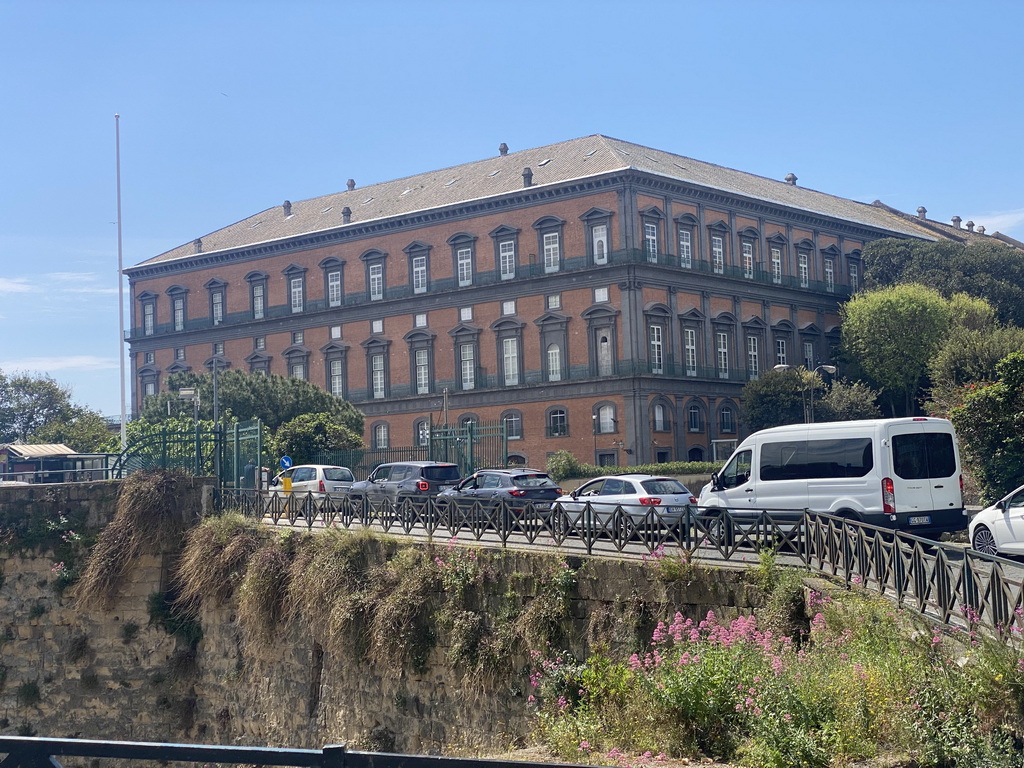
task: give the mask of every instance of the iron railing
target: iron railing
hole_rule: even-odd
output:
[[[762,509],[741,514],[722,513],[689,505],[681,512],[667,514],[659,508],[624,505],[596,508],[590,503],[510,503],[505,500],[446,504],[431,497],[409,497],[393,502],[314,494],[248,493],[226,494],[224,505],[274,525],[302,526],[310,530],[332,527],[375,530],[383,533],[456,539],[492,546],[539,546],[581,551],[589,555],[634,556],[681,556],[711,564],[729,561],[757,562],[761,549],[770,549],[781,564],[797,565],[887,597],[904,607],[942,624],[963,628],[979,627],[997,633],[1024,632],[1024,566],[1005,558],[983,554],[966,547],[807,510]]]
[[[60,757],[102,758],[156,761],[161,763],[176,762],[211,765],[293,766],[300,768],[491,768],[497,765],[506,765],[508,761],[421,755],[408,755],[352,751],[343,745],[331,745],[318,749],[305,749],[90,740],[8,736],[0,736],[0,753],[8,754],[2,763],[10,768],[63,768]],[[549,763],[515,762],[518,768],[551,768]]]

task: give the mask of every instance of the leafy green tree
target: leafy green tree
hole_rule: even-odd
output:
[[[353,432],[362,434],[364,416],[352,404],[327,392],[308,381],[274,375],[254,374],[229,368],[218,375],[218,399],[222,416],[235,418],[239,420],[260,419],[271,431],[301,415],[312,413],[330,413],[338,421]],[[212,373],[176,373],[167,378],[167,386],[169,391],[147,398],[140,417],[151,423],[158,423],[168,419],[168,409],[171,414],[192,415],[192,404],[179,398],[178,391],[181,387],[197,387],[200,398],[199,414],[201,419],[213,419],[213,377]]]
[[[947,298],[956,293],[966,293],[986,299],[993,307],[1000,322],[1024,327],[1024,255],[1018,250],[999,243],[977,243],[968,245],[951,241],[930,242],[899,239],[881,239],[870,243],[863,249],[866,287],[883,287],[901,283],[920,283],[933,287]]]
[[[828,389],[819,402],[815,403],[815,421],[843,421],[879,418],[882,413],[877,403],[878,392],[862,382],[836,381]]]
[[[968,385],[970,390],[962,404],[951,409],[950,416],[958,433],[963,457],[971,469],[986,499],[992,501],[1011,491],[1021,483],[1021,469],[1024,465],[1024,352],[1015,351],[996,365],[998,381],[990,384]]]
[[[854,358],[871,382],[882,388],[881,396],[887,401],[893,415],[909,415],[915,413],[918,393],[926,377],[929,362],[939,348],[949,327],[951,311],[948,303],[936,290],[920,285],[899,285],[858,293],[842,307],[842,343],[847,353]]]
[[[30,442],[41,443],[63,443],[81,453],[99,452],[104,450],[113,433],[106,419],[97,412],[77,406],[72,406],[69,415],[46,423],[32,434]]]
[[[19,440],[29,443],[34,433],[50,423],[71,421],[85,410],[72,404],[70,388],[57,382],[49,376],[31,376],[27,374],[7,376],[0,370],[0,444]]]
[[[333,413],[311,413],[301,415],[280,426],[271,440],[270,451],[275,456],[290,456],[296,464],[313,463],[319,451],[336,451],[357,449],[362,447],[361,433],[356,433],[343,424],[339,423]]]
[[[791,368],[786,370],[769,370],[757,379],[747,382],[742,391],[742,416],[745,425],[751,432],[774,426],[804,422],[809,389],[812,384],[811,375],[801,368]],[[815,383],[821,382],[815,376]]]

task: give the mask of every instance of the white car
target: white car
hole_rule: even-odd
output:
[[[993,555],[999,554],[1024,555],[1024,486],[1021,486],[997,502],[974,515],[969,524],[969,534],[972,547],[980,552]]]
[[[284,493],[284,479],[291,480],[291,493],[297,496],[312,493],[316,499],[328,495],[334,498],[339,498],[345,495],[355,479],[350,469],[345,467],[326,465],[296,465],[280,473],[269,481],[271,493],[277,495]]]
[[[685,485],[674,478],[644,474],[623,474],[598,477],[585,483],[574,491],[558,498],[555,507],[565,513],[570,525],[591,528],[597,527],[614,534],[622,533],[628,522],[634,527],[660,527],[679,523],[689,509],[692,514],[698,501]]]

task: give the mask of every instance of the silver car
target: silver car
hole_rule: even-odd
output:
[[[355,480],[352,471],[346,467],[327,465],[296,465],[280,473],[269,481],[270,493],[279,495],[287,493],[285,480],[290,481],[290,493],[296,496],[313,494],[313,498],[321,498],[328,496],[339,498],[344,496]]]
[[[623,474],[599,477],[585,483],[574,491],[556,499],[556,506],[565,514],[570,526],[591,529],[598,528],[616,535],[640,528],[657,528],[678,524],[685,516],[688,510],[692,513],[698,501],[685,485],[674,478],[644,474]]]

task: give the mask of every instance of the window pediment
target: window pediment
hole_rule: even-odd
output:
[[[760,237],[760,233],[756,228],[747,226],[737,232],[740,237],[750,238],[755,240]]]
[[[658,315],[666,317],[666,318],[671,316],[671,311],[668,306],[660,302],[648,302],[643,309],[644,313],[648,315]]]
[[[800,332],[804,334],[820,334],[821,332],[819,327],[813,322],[808,322],[810,323],[806,323],[800,327]]]
[[[436,337],[436,333],[422,329],[415,329],[403,335],[403,340],[408,343],[423,342],[432,342]]]
[[[526,323],[522,321],[506,317],[495,321],[488,327],[492,330],[497,331],[520,331],[525,327]]]
[[[796,242],[796,247],[800,250],[814,251],[814,243],[810,239],[804,238]]]
[[[350,347],[350,345],[346,343],[341,343],[333,341],[321,347],[319,351],[323,354],[326,355],[333,353],[346,353]]]
[[[837,257],[841,256],[841,252],[839,248],[833,244],[828,246],[822,250],[822,254],[829,257]]]
[[[728,312],[721,312],[713,318],[713,322],[721,324],[726,323],[736,324],[736,317],[732,313]]]
[[[360,255],[360,259],[365,262],[379,260],[383,260],[387,257],[387,253],[375,248],[371,248]]]
[[[226,358],[220,355],[215,355],[208,358],[204,361],[204,365],[207,369],[212,370],[216,367],[219,370],[231,368],[231,362]]]
[[[607,219],[613,217],[613,212],[609,210],[597,207],[593,207],[579,217],[583,221],[588,222]]]
[[[536,229],[554,228],[563,226],[566,222],[562,219],[554,216],[545,216],[535,221],[532,226]]]
[[[566,325],[570,318],[562,313],[548,312],[534,320],[534,323],[539,326],[548,325]]]
[[[770,245],[783,246],[788,242],[786,237],[779,233],[774,233],[768,236],[766,240]]]
[[[425,252],[429,253],[433,246],[423,241],[415,240],[402,249],[406,254],[421,253]]]
[[[693,322],[703,322],[707,317],[699,310],[695,308],[692,308],[678,315],[681,320]]]
[[[203,287],[209,290],[214,290],[227,287],[228,283],[222,279],[218,278],[213,278],[205,283]]]
[[[318,267],[325,270],[336,267],[343,267],[346,263],[337,257],[333,256],[325,258],[318,263]]]
[[[767,325],[761,317],[753,315],[743,322],[743,328],[750,330],[762,330],[767,328]]]
[[[382,352],[387,350],[391,343],[390,340],[383,339],[376,337],[365,340],[359,345],[368,351],[378,351]]]
[[[141,293],[136,296],[136,300],[141,302],[152,301],[158,298],[158,295],[151,291],[148,290]]]
[[[271,357],[261,352],[254,352],[244,358],[244,362],[250,365],[250,366],[255,363],[270,363]]]
[[[612,318],[620,314],[619,310],[613,308],[603,304],[591,306],[591,307],[581,313],[581,317],[588,320],[593,320],[605,318]]]
[[[260,271],[251,271],[245,275],[244,279],[250,283],[264,281],[269,279],[268,273]]]
[[[689,226],[696,227],[699,223],[697,217],[690,213],[682,213],[674,217],[674,221],[679,224],[685,226]]]
[[[447,243],[452,246],[470,244],[475,243],[478,238],[476,236],[466,232],[460,232],[453,235],[446,240]]]
[[[795,326],[788,319],[782,319],[773,324],[773,329],[779,332],[791,332],[795,330]]]
[[[481,329],[478,327],[469,325],[464,323],[461,323],[447,333],[454,338],[471,336],[476,337],[481,333]]]
[[[187,294],[189,292],[187,288],[179,284],[175,284],[166,289],[166,294],[170,296],[178,296]]]
[[[520,229],[511,227],[507,225],[502,225],[488,233],[491,238],[504,238],[515,237],[520,233]]]
[[[731,231],[728,225],[723,219],[718,219],[707,225],[707,230],[720,233]]]
[[[177,360],[167,367],[166,371],[170,374],[190,371],[193,369],[183,361]]]
[[[640,217],[649,218],[664,219],[666,214],[657,206],[652,205],[639,210]]]
[[[304,275],[308,270],[304,267],[292,263],[281,272],[286,276],[291,277],[298,277]]]

